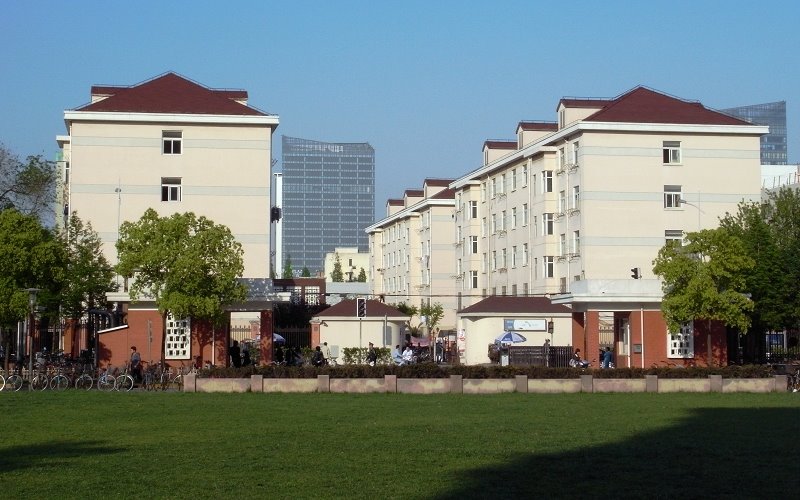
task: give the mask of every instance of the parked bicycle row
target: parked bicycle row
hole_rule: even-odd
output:
[[[83,390],[90,390],[95,389],[107,392],[113,391],[126,392],[138,388],[149,391],[182,390],[184,376],[194,370],[192,367],[171,368],[161,369],[159,364],[154,364],[138,373],[132,372],[128,364],[122,368],[109,367],[97,370],[70,370],[41,368],[30,371],[26,369],[20,369],[7,373],[0,369],[0,391],[19,391],[25,388],[29,390],[42,391],[46,390],[61,391],[70,389]]]

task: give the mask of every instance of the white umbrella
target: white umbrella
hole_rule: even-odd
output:
[[[496,342],[501,343],[516,343],[528,341],[525,337],[515,332],[511,331],[507,331],[495,339]]]

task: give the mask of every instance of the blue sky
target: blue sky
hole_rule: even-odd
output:
[[[279,159],[281,135],[336,142],[370,142],[376,150],[376,218],[383,217],[386,198],[400,197],[405,189],[420,187],[424,177],[456,178],[479,166],[484,139],[512,139],[519,120],[555,119],[556,102],[563,96],[614,97],[640,84],[717,109],[782,100],[787,101],[790,163],[800,162],[800,44],[797,40],[800,3],[792,1],[580,1],[566,2],[508,1],[227,1],[96,1],[64,2],[29,0],[3,3],[3,28],[0,32],[0,141],[18,155],[41,154],[52,158],[57,150],[54,137],[65,132],[62,111],[87,103],[92,84],[131,85],[172,70],[212,88],[246,88],[252,105],[281,117],[275,137],[276,155]]]

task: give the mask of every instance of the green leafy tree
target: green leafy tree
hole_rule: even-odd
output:
[[[365,282],[367,281],[367,277],[365,269],[362,267],[357,277],[356,281],[361,282]]]
[[[50,314],[55,314],[57,309],[57,300],[64,277],[63,269],[66,258],[64,248],[51,231],[43,227],[35,216],[24,214],[15,209],[0,210],[0,260],[2,267],[0,274],[0,331],[5,352],[9,354],[12,334],[15,330],[16,323],[24,319],[29,312],[29,293],[24,289],[33,288],[40,289],[37,301],[40,306],[46,307]],[[6,356],[6,370],[9,357]]]
[[[0,143],[0,209],[13,208],[24,214],[34,214],[41,218],[44,214],[50,215],[55,197],[55,189],[57,178],[57,170],[54,162],[46,160],[41,156],[30,156],[23,162]]]
[[[311,274],[309,269],[305,266],[302,269],[301,273],[301,277],[311,277]]]
[[[165,325],[168,312],[179,318],[192,317],[218,324],[225,316],[224,307],[234,302],[246,300],[246,287],[238,281],[244,269],[242,248],[226,226],[216,224],[204,216],[197,217],[194,213],[174,214],[169,217],[161,217],[152,209],[148,209],[138,221],[122,223],[117,248],[119,256],[118,272],[124,276],[136,276],[130,290],[131,299],[152,298],[155,302]],[[161,355],[163,360],[164,348],[162,335]]]
[[[62,309],[62,313],[69,318],[76,319],[80,318],[90,309],[99,307],[106,302],[105,294],[109,291],[116,291],[118,287],[114,280],[114,271],[113,267],[104,256],[99,236],[93,229],[90,222],[85,223],[73,212],[70,217],[67,228],[61,231],[59,236],[65,248],[67,257],[65,272],[64,286],[60,296]]]
[[[663,247],[654,261],[653,272],[663,280],[662,312],[671,331],[678,331],[682,324],[696,320],[719,321],[745,332],[750,324],[749,312],[753,309],[753,302],[745,295],[745,276],[754,266],[753,260],[747,255],[742,241],[723,228],[687,233],[685,246],[672,242]]]
[[[333,270],[331,273],[331,278],[332,282],[344,282],[344,276],[342,270],[342,266],[339,254],[336,252]]]
[[[293,271],[291,257],[288,253],[286,258],[282,275],[283,280],[284,279],[288,279],[293,278]]]
[[[436,302],[431,304],[425,304],[421,306],[419,312],[420,316],[424,316],[427,320],[425,322],[430,331],[434,330],[438,325],[444,315],[444,310],[441,303]]]

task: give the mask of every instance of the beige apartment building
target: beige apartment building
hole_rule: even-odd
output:
[[[132,86],[92,86],[90,103],[64,112],[67,134],[56,138],[62,150],[63,188],[61,192],[64,218],[74,211],[82,220],[90,222],[101,238],[105,255],[113,265],[118,261],[115,247],[121,222],[138,220],[146,209],[153,208],[163,217],[178,212],[194,212],[228,227],[244,250],[244,278],[263,284],[270,275],[270,188],[273,133],[279,122],[278,117],[247,105],[247,91],[211,89],[173,73],[166,74]],[[128,314],[131,342],[150,330],[160,342],[161,328],[153,304],[141,303],[132,307]],[[174,349],[175,359],[189,359],[196,355],[213,356],[189,344]],[[125,303],[127,296],[124,289],[112,298]],[[188,323],[176,320],[175,329]]]
[[[369,237],[371,289],[372,296],[382,296],[387,304],[405,303],[416,306],[439,303],[443,306],[445,314],[437,327],[442,330],[455,329],[455,312],[460,306],[458,293],[460,289],[458,262],[454,255],[462,250],[455,245],[458,240],[452,220],[455,202],[453,191],[447,187],[453,180],[425,179],[422,189],[407,189],[402,199],[392,199],[387,201],[387,217],[366,228]]]
[[[519,122],[516,140],[485,142],[483,165],[450,183],[456,202],[448,220],[455,239],[449,260],[445,255],[433,261],[432,273],[444,276],[455,266],[451,285],[460,297],[459,310],[492,295],[545,296],[572,309],[571,345],[587,353],[596,353],[601,346],[613,347],[618,366],[645,366],[669,364],[726,364],[727,346],[724,328],[717,326],[706,332],[700,324],[687,326],[680,332],[668,332],[660,312],[661,282],[652,274],[652,261],[667,240],[681,240],[685,233],[718,226],[718,217],[737,210],[738,202],[760,200],[760,136],[769,130],[704,107],[701,103],[676,98],[644,87],[638,87],[612,99],[561,99],[556,110],[556,121]],[[471,341],[470,321],[458,320],[459,350],[469,363],[486,362],[486,333]],[[388,238],[371,247],[375,259],[381,263],[394,240]],[[389,217],[372,227],[392,226]],[[376,279],[376,288],[387,286]]]

